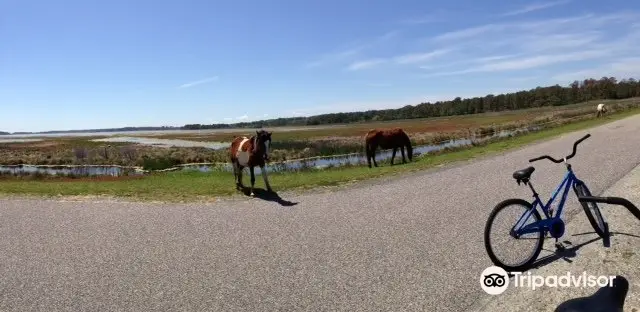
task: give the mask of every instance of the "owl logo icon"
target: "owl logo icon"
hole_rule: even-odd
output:
[[[503,268],[492,266],[485,269],[482,273],[480,277],[480,281],[481,287],[485,292],[491,295],[497,295],[503,293],[508,288],[509,280],[508,274]]]

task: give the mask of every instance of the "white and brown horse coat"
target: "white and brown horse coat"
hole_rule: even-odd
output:
[[[242,181],[242,170],[248,166],[251,176],[251,196],[255,195],[253,191],[255,183],[254,166],[260,167],[263,178],[268,191],[272,191],[268,179],[268,175],[265,166],[269,158],[269,151],[271,140],[271,132],[261,131],[257,131],[255,136],[249,137],[237,137],[232,141],[230,149],[230,159],[232,164],[237,188],[244,188]]]

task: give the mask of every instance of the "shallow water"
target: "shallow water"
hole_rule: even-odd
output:
[[[35,142],[42,141],[42,139],[34,139],[18,138],[15,138],[11,139],[0,139],[0,144],[5,143],[18,143]]]
[[[179,147],[202,147],[209,148],[214,150],[228,147],[230,143],[220,142],[208,142],[194,141],[174,139],[158,139],[154,138],[134,137],[111,137],[109,138],[97,139],[91,140],[97,142],[126,142],[165,147],[170,147],[174,146]]]
[[[138,171],[133,168],[127,168],[112,166],[45,166],[22,165],[24,166],[0,166],[0,174],[22,175],[37,174],[35,173],[54,176],[113,176],[136,175],[141,175],[142,171]]]
[[[50,175],[67,175],[72,174],[78,176],[119,176],[143,173],[134,169],[115,166],[67,167],[30,166],[14,167],[6,166],[0,166],[0,173],[17,175],[38,173]],[[303,170],[311,168],[319,169],[349,165],[361,165],[366,164],[366,156],[358,154],[297,160],[281,163],[267,164],[267,170],[271,172],[294,171]],[[451,140],[440,144],[415,146],[413,150],[414,159],[434,151],[440,151],[447,148],[454,148],[472,145],[472,141],[482,142],[496,137],[501,138],[519,133],[539,130],[539,127],[531,127],[523,129],[518,129],[514,131],[502,131],[491,136],[478,139],[465,139]],[[131,139],[137,143],[143,142],[147,143],[154,142],[166,146],[180,146],[170,144],[181,144],[185,142],[189,144],[198,143],[205,143],[201,146],[210,148],[219,147],[227,147],[226,143],[214,142],[198,142],[179,140],[168,140],[128,137],[109,139],[127,140]],[[232,172],[232,167],[230,163],[210,165],[184,165],[175,169],[180,170],[195,170],[203,172],[221,171]],[[376,154],[376,162],[380,165],[387,165],[392,154],[392,150],[378,150]],[[402,155],[399,149],[393,162],[398,164],[402,163]],[[260,175],[260,168],[256,167],[254,173]],[[248,174],[248,169],[244,168],[245,173]]]

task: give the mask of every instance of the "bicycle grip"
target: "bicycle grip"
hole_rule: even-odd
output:
[[[545,157],[543,156],[539,156],[541,157],[534,158],[529,160],[529,162],[532,162],[544,159]]]
[[[577,144],[585,140],[591,136],[592,135],[588,134],[586,135],[582,138],[575,143]]]

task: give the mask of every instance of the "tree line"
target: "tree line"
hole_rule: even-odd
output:
[[[449,101],[440,101],[433,103],[426,102],[415,105],[409,105],[396,109],[373,110],[354,112],[324,114],[306,117],[282,118],[230,124],[214,124],[210,125],[194,124],[184,125],[184,129],[252,128],[284,126],[297,126],[335,124],[374,121],[385,121],[405,119],[449,116],[523,109],[547,106],[561,106],[594,100],[609,99],[623,99],[640,96],[640,81],[632,78],[618,81],[615,77],[603,77],[598,80],[591,78],[580,81],[575,81],[566,87],[556,85],[497,95],[491,94],[481,97],[468,98],[462,99],[458,97]]]
[[[160,127],[133,127],[68,131],[50,131],[41,133],[86,132],[145,131],[178,130],[218,129],[239,128],[255,128],[285,126],[301,126],[335,124],[406,119],[450,116],[523,109],[547,106],[561,106],[594,100],[609,99],[623,99],[640,96],[640,81],[633,78],[618,80],[614,77],[604,77],[597,79],[591,78],[573,82],[566,87],[557,85],[536,88],[517,92],[462,99],[458,97],[450,101],[426,102],[415,105],[409,105],[396,109],[372,110],[356,112],[334,113],[317,115],[306,117],[297,117],[281,118],[229,124],[222,123],[216,124],[188,124],[181,127],[164,126]],[[1,131],[0,134],[10,134]],[[29,134],[24,131],[20,134]]]

